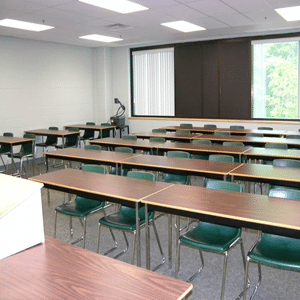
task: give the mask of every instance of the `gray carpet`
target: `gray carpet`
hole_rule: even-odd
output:
[[[296,272],[283,270],[262,266],[263,280],[255,299],[260,300],[264,299],[281,300],[285,299],[294,300],[300,300],[300,289],[298,285],[300,278],[300,274]],[[186,298],[189,300],[212,300],[220,298],[223,263],[223,256],[221,255],[204,252],[205,267],[200,275],[192,282],[193,286],[193,292]],[[225,300],[235,299],[242,290],[244,273],[240,249],[238,245],[229,252],[226,287],[225,292]],[[63,193],[54,191],[50,191],[50,204],[48,205],[47,189],[42,189],[42,195],[45,235],[53,236],[54,226],[54,208],[64,202],[64,197],[69,198]],[[179,273],[179,278],[186,281],[197,269],[200,263],[199,254],[197,250],[187,247],[181,247],[181,267]],[[73,219],[74,233],[74,237],[70,241],[69,230],[69,218],[60,214],[58,217],[57,236],[58,239],[70,242],[76,239],[82,235],[82,227],[78,219]],[[97,213],[88,217],[87,226],[87,231],[86,248],[92,251],[96,252],[97,246],[97,231],[99,218],[102,217],[102,213]],[[167,244],[168,240],[167,229],[167,217],[163,216],[156,221],[160,238],[165,254],[167,256]],[[257,239],[257,232],[249,229],[244,229],[242,235],[246,252]],[[101,243],[100,252],[102,253],[112,246],[112,242],[111,237],[107,228],[101,229]],[[160,257],[151,227],[151,265],[152,267],[159,263]],[[175,236],[173,236],[173,266],[170,270],[167,263],[158,270],[159,273],[169,276],[174,276],[175,262]],[[258,279],[257,272],[257,264],[251,263],[250,268],[251,292]],[[132,241],[132,235],[128,234],[130,245],[129,251],[118,259],[129,263],[131,259]],[[142,229],[141,236],[142,267],[145,267],[145,241],[144,232]],[[121,250],[124,246],[123,237],[119,231],[115,231],[117,240]],[[192,178],[192,184],[201,185],[202,179]],[[26,166],[27,173],[25,177],[33,176],[31,168]],[[42,172],[46,172],[43,165],[38,165]],[[83,242],[76,244],[81,248]],[[108,212],[113,210],[116,208],[109,208]],[[182,218],[182,225],[186,220]],[[250,292],[249,291],[247,299],[249,299]],[[50,171],[58,170],[51,168]]]

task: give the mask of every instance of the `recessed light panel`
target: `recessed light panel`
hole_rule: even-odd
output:
[[[140,11],[147,10],[148,8],[139,4],[126,0],[78,0],[81,2],[100,7],[106,9],[124,14]]]
[[[79,37],[79,38],[91,40],[96,41],[109,43],[124,40],[120,38],[117,38],[106,36],[95,34],[90,34],[92,35],[88,35]]]
[[[300,20],[300,6],[293,6],[295,7],[290,7],[275,9],[275,11],[279,14],[287,21],[296,21]]]
[[[197,31],[206,30],[206,29],[200,26],[184,21],[177,21],[173,22],[161,23],[161,25],[177,30],[183,32],[193,32]]]
[[[15,20],[9,19],[2,19],[4,20],[0,20],[0,26],[3,26],[13,28],[38,32],[51,29],[55,27],[51,26],[50,26],[33,23]]]

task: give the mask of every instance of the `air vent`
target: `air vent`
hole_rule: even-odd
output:
[[[114,24],[106,26],[104,27],[112,31],[119,31],[131,28],[133,28],[124,24],[117,23],[115,24]]]

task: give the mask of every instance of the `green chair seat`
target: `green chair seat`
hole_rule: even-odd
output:
[[[105,206],[105,202],[103,201],[92,200],[84,197],[77,196],[75,200],[75,201],[64,204],[57,207],[55,209],[57,212],[76,217],[83,217],[89,214],[95,210],[98,209],[102,208]]]
[[[204,250],[218,252],[224,252],[236,239],[240,237],[241,233],[241,229],[227,226],[204,222],[199,222],[197,227],[190,231],[180,238],[181,243],[197,248]]]
[[[162,129],[158,128],[159,129],[152,129],[152,132],[158,132],[165,133],[168,131],[166,129]]]

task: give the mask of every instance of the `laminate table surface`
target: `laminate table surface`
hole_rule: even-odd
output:
[[[280,137],[258,137],[231,135],[222,135],[209,134],[205,135],[204,135],[196,137],[196,139],[200,139],[207,140],[222,142],[227,141],[238,142],[242,142],[245,144],[251,144],[264,145],[268,143],[275,143],[286,144],[290,147],[291,146],[296,147],[300,147],[300,139],[278,138]]]
[[[269,148],[269,149],[258,147],[253,147],[244,152],[243,154],[247,159],[250,158],[262,159],[266,158],[279,159],[300,159],[300,150],[296,149],[273,149]]]
[[[25,133],[27,133],[42,136],[52,136],[63,137],[69,135],[80,134],[80,131],[75,131],[63,130],[59,130],[41,129],[37,129],[33,130],[26,130]]]
[[[28,138],[16,137],[4,136],[0,136],[0,145],[3,144],[8,144],[12,146],[18,145],[22,145],[21,144],[34,141],[36,139]]]
[[[296,187],[300,187],[300,175],[299,168],[283,167],[277,167],[272,165],[254,164],[243,164],[228,173],[235,178],[244,180],[264,182],[267,183],[281,185]]]
[[[222,179],[227,176],[230,172],[242,164],[238,163],[224,162],[204,160],[199,160],[187,158],[183,158],[162,156],[144,155],[140,155],[128,159],[122,162],[122,165],[128,167],[146,169],[152,170],[156,170],[169,173],[182,173],[187,175],[206,176]]]
[[[96,131],[100,131],[106,129],[115,129],[116,127],[117,126],[109,125],[92,125],[80,124],[77,124],[73,125],[68,125],[63,127],[68,128],[77,128],[81,130],[92,129]]]
[[[137,140],[122,138],[112,138],[106,137],[108,138],[97,139],[89,141],[90,144],[94,144],[96,145],[112,147],[113,148],[121,146],[126,147],[130,147],[134,149],[149,150],[150,150],[159,146],[165,142],[156,142],[148,140],[143,140],[139,139]]]
[[[132,135],[136,136],[139,138],[148,139],[151,137],[162,137],[166,139],[167,140],[192,140],[203,135],[200,133],[183,133],[165,132],[167,133],[161,132],[141,132],[137,133],[129,134]]]
[[[192,289],[192,285],[188,283],[134,266],[96,253],[46,236],[45,242],[6,258],[0,261],[0,287],[2,299],[93,299],[152,300],[157,299],[172,300],[184,298]]]
[[[190,127],[172,126],[165,126],[167,127],[162,127],[159,129],[164,129],[168,131],[170,131],[185,130],[190,131],[194,133],[212,133],[217,130],[216,128],[212,128],[198,127]]]

